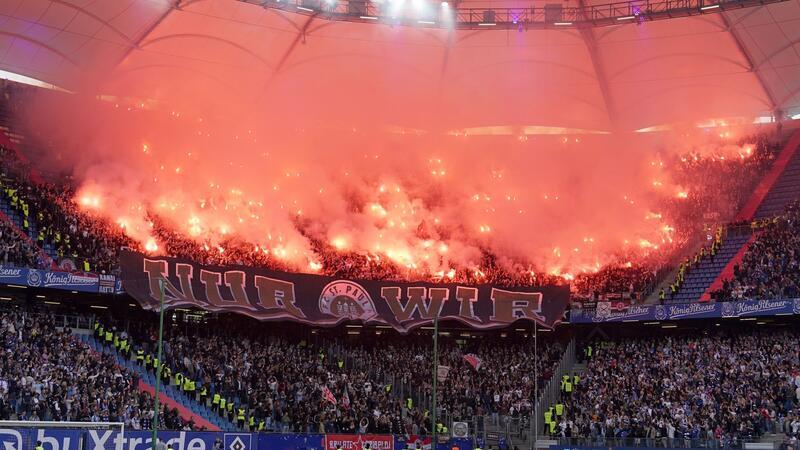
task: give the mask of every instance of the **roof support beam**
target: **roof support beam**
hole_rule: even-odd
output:
[[[745,59],[749,67],[749,71],[753,73],[760,84],[768,99],[773,114],[777,113],[781,107],[774,94],[762,76],[760,70],[760,65],[756,64],[751,54],[744,45],[738,30],[723,11],[719,16],[735,43],[741,54]],[[776,120],[780,119],[776,116]]]
[[[12,38],[21,40],[45,49],[61,58],[76,68],[81,70],[80,65],[66,54],[56,48],[51,46],[46,43],[18,33],[8,32],[0,29],[0,35],[4,36],[8,36]]]
[[[800,93],[800,87],[798,87],[785,96],[780,102],[781,106],[793,98],[796,94]]]
[[[800,39],[796,39],[786,43],[786,44],[780,47],[764,57],[754,68],[759,69],[765,64],[778,55],[787,50],[792,48],[799,43],[800,43]]]
[[[140,48],[140,44],[171,14],[174,9],[179,9],[181,0],[173,0],[173,1],[169,8],[138,37],[133,41],[129,47],[112,66],[112,70],[119,66],[130,54],[134,50]]]
[[[294,53],[300,43],[305,44],[305,39],[310,27],[315,20],[315,16],[311,15],[306,20],[302,27],[299,27],[297,33],[276,64],[273,73],[268,77],[258,95],[253,98],[258,102],[266,97],[268,91],[274,80],[280,73],[293,53]]]
[[[441,96],[444,90],[446,74],[449,66],[450,57],[450,53],[455,41],[455,34],[454,30],[449,30],[447,34],[447,38],[443,48],[442,62],[440,70],[438,86],[438,91],[439,97],[441,100]]]
[[[305,44],[305,39],[311,25],[315,18],[312,14],[305,22],[302,27],[298,31],[293,40],[284,52],[275,67],[275,76],[281,71],[292,54],[298,46],[301,43]]]
[[[124,41],[130,43],[132,40],[119,29],[114,26],[108,21],[103,19],[89,10],[85,8],[75,5],[67,1],[63,0],[50,0],[52,4],[55,3],[67,8],[73,9],[74,10],[89,17],[102,24],[120,37]]]
[[[578,26],[583,41],[586,46],[590,56],[597,81],[602,94],[607,114],[613,132],[621,131],[618,114],[612,91],[607,76],[607,72],[600,54],[598,41],[595,36],[593,27]],[[579,8],[584,11],[586,10],[584,0],[578,0]],[[583,21],[589,18],[582,17]]]

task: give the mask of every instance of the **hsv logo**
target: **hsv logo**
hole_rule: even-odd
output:
[[[226,450],[250,450],[251,446],[251,435],[242,433],[238,434],[234,433],[226,433],[224,436],[224,445]]]

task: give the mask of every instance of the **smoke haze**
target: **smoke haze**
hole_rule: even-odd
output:
[[[317,271],[320,260],[312,240],[336,248],[390,259],[414,278],[445,274],[455,267],[477,267],[484,252],[496,255],[501,263],[516,270],[542,270],[555,274],[597,270],[604,264],[661,254],[672,245],[676,226],[661,210],[664,200],[686,196],[686,188],[674,182],[670,164],[689,150],[708,156],[748,157],[747,149],[726,143],[735,138],[690,127],[673,133],[608,135],[525,135],[522,127],[490,128],[483,130],[511,130],[508,136],[484,136],[468,131],[453,132],[433,123],[426,129],[403,129],[385,121],[392,107],[351,125],[338,114],[312,123],[284,115],[281,107],[233,98],[224,101],[216,90],[197,87],[191,94],[173,95],[169,102],[133,101],[120,96],[103,100],[79,95],[41,95],[30,104],[27,115],[42,139],[55,144],[44,169],[71,170],[80,186],[76,200],[85,210],[114,222],[151,252],[158,253],[164,248],[153,233],[151,219],[155,216],[200,243],[221,248],[231,239],[242,240],[298,270]],[[297,99],[312,108],[314,100]]]

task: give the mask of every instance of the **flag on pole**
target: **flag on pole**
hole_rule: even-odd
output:
[[[333,404],[334,405],[338,404],[337,403],[336,399],[333,394],[327,386],[324,386],[322,390],[323,398],[324,400]]]
[[[463,356],[463,359],[469,364],[477,371],[479,370],[482,364],[482,359],[476,355],[474,354],[467,354]]]

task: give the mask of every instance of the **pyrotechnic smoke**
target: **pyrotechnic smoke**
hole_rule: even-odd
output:
[[[735,146],[723,147],[702,132],[640,137],[635,135],[507,136],[500,137],[449,135],[433,124],[429,130],[409,132],[387,128],[386,122],[360,123],[358,128],[306,126],[298,119],[280,117],[279,108],[261,109],[233,100],[222,109],[217,91],[199,89],[195,98],[180,98],[157,105],[72,96],[44,97],[31,106],[35,126],[56,147],[49,159],[62,169],[69,166],[81,186],[75,200],[85,209],[118,225],[150,251],[157,254],[164,248],[152,231],[151,219],[156,216],[193,240],[223,249],[230,239],[239,239],[301,271],[318,271],[321,262],[312,242],[317,241],[343,252],[356,252],[389,259],[408,272],[408,278],[446,276],[453,268],[476,267],[485,253],[495,254],[501,264],[520,270],[565,274],[597,270],[603,265],[661,253],[672,244],[676,226],[660,209],[664,199],[687,197],[686,187],[675,183],[668,162],[691,149],[706,156],[748,157],[747,150]]]

